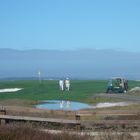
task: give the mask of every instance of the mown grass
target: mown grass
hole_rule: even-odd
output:
[[[92,101],[91,100],[93,96],[94,95],[100,93],[104,93],[106,90],[107,85],[107,81],[103,80],[75,80],[71,81],[71,90],[69,91],[60,91],[59,88],[58,81],[54,80],[53,81],[45,80],[40,84],[38,81],[34,80],[35,81],[29,81],[31,80],[26,81],[22,80],[24,81],[0,81],[0,89],[9,88],[23,88],[23,90],[12,93],[0,93],[0,100],[13,99],[23,99],[35,101],[48,100],[52,100],[50,99],[57,100],[68,100],[75,101],[86,102],[91,103]],[[129,87],[131,88],[136,86],[140,86],[140,82],[134,81],[129,81]]]

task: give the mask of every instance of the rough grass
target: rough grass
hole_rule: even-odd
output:
[[[99,134],[95,136],[89,136],[85,135],[71,134],[69,132],[69,134],[65,132],[52,134],[52,133],[41,131],[39,129],[31,127],[32,126],[26,125],[9,125],[5,126],[0,126],[0,140],[138,140],[138,136],[136,137],[135,135],[135,137],[130,134],[125,132],[121,133],[120,134],[116,132],[114,135],[112,132],[106,132],[103,134]]]
[[[63,132],[65,133],[55,134],[51,134],[47,132],[40,131],[37,129],[30,127],[32,126],[26,125],[22,125],[24,126],[18,125],[9,125],[7,126],[1,126],[0,129],[0,140],[89,140],[91,139],[86,136],[82,136],[76,135],[77,134],[71,135],[70,134]]]

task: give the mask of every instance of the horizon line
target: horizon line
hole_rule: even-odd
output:
[[[8,50],[23,51],[32,51],[37,50],[42,51],[46,50],[44,51],[95,51],[93,50],[100,51],[111,51],[120,52],[135,53],[140,53],[140,51],[134,51],[126,50],[122,49],[124,50],[119,49],[105,48],[107,49],[103,48],[78,48],[66,49],[62,49],[58,48],[60,49],[54,48],[24,48],[26,49],[19,48],[21,49],[17,48],[0,48],[2,50]]]

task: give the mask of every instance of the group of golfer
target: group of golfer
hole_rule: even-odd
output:
[[[60,90],[65,91],[63,90],[69,91],[70,89],[70,81],[67,77],[66,80],[59,80],[59,84]]]

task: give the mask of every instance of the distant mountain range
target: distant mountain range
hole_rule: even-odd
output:
[[[0,78],[19,77],[37,77],[39,71],[41,72],[41,76],[45,78],[54,77],[61,78],[68,77],[72,78],[95,79],[107,79],[111,77],[118,76],[123,76],[129,79],[140,79],[140,61],[139,63],[140,57],[140,52],[136,53],[132,52],[128,52],[109,50],[84,49],[70,50],[42,50],[38,49],[32,50],[24,50],[4,49],[0,49]]]

